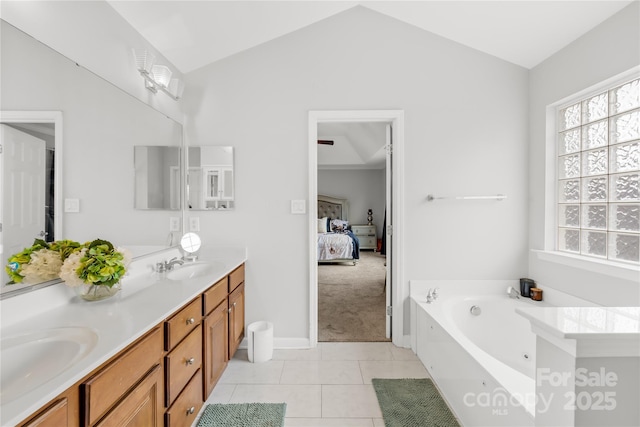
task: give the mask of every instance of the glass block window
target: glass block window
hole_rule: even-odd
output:
[[[635,79],[558,109],[557,150],[557,184],[558,193],[557,204],[558,250],[604,259],[640,264],[640,79]]]

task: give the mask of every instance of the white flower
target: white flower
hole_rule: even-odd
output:
[[[22,267],[20,274],[25,278],[23,282],[26,283],[34,284],[55,279],[58,277],[58,273],[62,265],[62,261],[59,252],[46,249],[41,249],[32,253],[30,262]]]
[[[74,252],[70,255],[67,258],[61,266],[59,276],[68,286],[73,287],[79,286],[85,283],[77,274],[77,270],[81,265],[81,260],[85,255],[87,249],[86,247],[78,251]]]

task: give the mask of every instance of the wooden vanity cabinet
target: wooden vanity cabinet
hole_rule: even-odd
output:
[[[77,384],[57,397],[41,411],[34,416],[19,425],[19,427],[79,427],[79,389]]]
[[[161,328],[156,327],[91,376],[80,385],[81,407],[81,426],[136,426],[145,427],[161,425],[162,421],[164,394],[162,383],[162,366],[163,342]]]
[[[163,387],[162,374],[162,368],[159,364],[154,366],[150,372],[103,418],[96,425],[96,427],[134,427],[162,426],[164,408],[162,404],[162,391]]]
[[[244,316],[245,302],[244,283],[242,283],[229,295],[228,302],[229,306],[228,310],[229,316],[229,344],[228,342],[229,359],[232,358],[239,346],[244,336]]]
[[[157,325],[146,334],[47,404],[39,411],[21,423],[18,427],[161,427],[164,423],[165,427],[188,427],[192,425],[205,400],[210,394],[244,337],[244,313],[245,307],[244,263],[176,312],[165,321]]]
[[[165,322],[165,348],[168,352],[165,357],[165,406],[168,408],[165,415],[165,427],[187,426],[191,425],[204,402],[202,386],[202,325],[202,301],[200,295],[181,309]]]
[[[233,357],[239,345],[244,337],[245,303],[244,285],[245,279],[245,266],[243,264],[230,273],[228,285],[229,289],[228,307],[229,319],[229,341],[228,345],[229,359]]]
[[[228,291],[227,284],[228,278],[226,277],[218,282],[203,294],[203,307],[205,314],[203,325],[203,389],[205,398],[211,393],[215,385],[225,369],[229,360],[228,347],[228,318]]]

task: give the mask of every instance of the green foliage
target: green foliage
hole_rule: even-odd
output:
[[[60,241],[55,241],[50,244],[49,247],[52,250],[59,252],[62,260],[64,261],[70,254],[81,249],[83,245],[75,241],[69,240],[58,240]]]
[[[22,283],[24,276],[20,274],[24,266],[28,264],[31,260],[31,255],[32,253],[42,249],[49,249],[51,246],[41,239],[35,239],[32,246],[24,249],[20,252],[15,254],[8,258],[8,262],[5,268],[5,270],[11,280],[6,284],[9,285]]]
[[[113,245],[107,241],[98,239],[91,242],[85,255],[81,260],[81,265],[78,269],[77,274],[85,283],[89,283],[111,287],[119,281],[120,281],[126,272],[126,268],[122,253],[115,251]]]

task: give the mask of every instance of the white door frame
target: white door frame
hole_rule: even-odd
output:
[[[392,324],[392,341],[396,346],[405,347],[403,302],[405,297],[404,292],[404,263],[400,262],[403,256],[403,222],[404,181],[401,171],[403,171],[404,129],[404,110],[329,110],[327,111],[310,111],[308,119],[309,177],[309,213],[308,217],[309,257],[309,335],[311,347],[316,347],[318,342],[318,293],[317,278],[318,274],[317,257],[317,223],[316,219],[317,205],[317,133],[318,123],[329,122],[391,122],[393,131],[393,187],[392,216],[394,223],[386,226],[392,226],[394,232],[389,237],[393,249],[392,258],[392,303],[394,320]]]
[[[55,164],[54,181],[55,185],[54,206],[54,235],[57,240],[63,239],[63,231],[63,115],[61,111],[0,111],[0,123],[54,123],[55,152]]]

